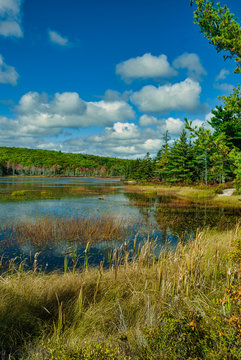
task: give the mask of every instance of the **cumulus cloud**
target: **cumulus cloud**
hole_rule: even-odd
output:
[[[170,117],[167,119],[160,120],[159,124],[157,128],[161,133],[166,133],[164,132],[168,131],[169,135],[176,137],[180,135],[182,130],[184,129],[184,125],[183,120],[182,122],[180,118],[174,118]]]
[[[5,37],[18,37],[18,38],[23,36],[23,32],[21,26],[21,6],[23,2],[23,0],[1,0],[0,3],[0,35],[4,36]]]
[[[97,135],[90,136],[86,138],[81,137],[65,141],[64,146],[70,151],[76,151],[101,155],[106,156],[123,157],[130,158],[143,157],[148,152],[155,154],[160,149],[161,141],[158,133],[150,129],[141,130],[138,126],[133,123],[123,123],[117,122],[111,127],[106,127],[103,132]]]
[[[139,125],[141,126],[144,126],[157,125],[159,122],[157,118],[153,116],[145,114],[144,114],[140,117],[139,121]]]
[[[173,66],[177,69],[187,69],[188,77],[195,80],[200,81],[202,76],[207,74],[205,70],[201,64],[200,60],[197,54],[193,53],[185,53],[177,57],[173,62]]]
[[[147,126],[156,125],[157,127],[157,131],[162,134],[163,134],[167,131],[168,131],[170,135],[175,137],[180,135],[180,134],[184,127],[184,123],[182,122],[180,118],[177,118],[169,117],[166,119],[159,119],[153,116],[150,116],[145,114],[140,117],[139,121],[139,125],[142,126]]]
[[[50,42],[51,42],[58,45],[62,46],[66,46],[70,45],[70,43],[67,37],[65,37],[61,35],[57,32],[49,29],[48,32]]]
[[[222,69],[218,75],[217,74],[216,81],[222,80],[225,80],[226,78],[230,73],[230,71],[226,69]]]
[[[200,107],[200,99],[201,87],[199,83],[188,78],[186,80],[179,83],[173,84],[167,84],[162,86],[156,87],[151,85],[145,86],[139,91],[134,93],[131,97],[131,101],[138,106],[139,110],[145,112],[149,112],[166,113],[174,110],[179,111],[196,112]]]
[[[127,102],[129,99],[131,94],[133,93],[132,90],[124,91],[124,93],[120,93],[120,92],[113,90],[109,89],[105,92],[104,97],[104,99],[106,102],[119,101],[119,100]]]
[[[0,139],[9,140],[9,145],[14,138],[17,145],[19,142],[17,137],[22,138],[35,139],[32,146],[36,147],[39,144],[45,143],[42,137],[56,136],[68,128],[77,129],[86,128],[92,126],[109,126],[116,122],[121,122],[136,118],[135,114],[131,106],[122,100],[108,101],[103,100],[95,102],[87,102],[81,99],[76,92],[72,92],[56,93],[52,98],[45,94],[40,94],[37,92],[29,92],[21,98],[15,110],[16,118],[0,117]]]
[[[19,76],[14,67],[10,66],[5,63],[3,58],[1,54],[0,57],[0,83],[15,85],[17,84],[17,81]]]
[[[167,59],[167,55],[154,56],[149,53],[147,53],[142,56],[130,59],[120,63],[116,67],[116,74],[120,75],[124,80],[128,80],[152,78],[166,78],[171,77],[176,75],[177,73],[170,65]]]

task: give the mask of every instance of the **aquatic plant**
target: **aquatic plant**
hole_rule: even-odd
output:
[[[23,243],[30,242],[39,246],[43,246],[44,244],[57,243],[65,241],[80,243],[95,242],[109,240],[122,240],[130,230],[131,222],[126,223],[123,219],[100,215],[96,217],[83,217],[85,216],[74,218],[60,217],[52,218],[46,217],[37,219],[33,221],[21,221],[9,223],[4,225],[0,223],[0,232],[8,233],[9,242]]]

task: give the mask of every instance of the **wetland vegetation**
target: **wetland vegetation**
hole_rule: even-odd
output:
[[[161,358],[176,359],[230,359],[239,359],[241,334],[240,327],[240,302],[241,298],[240,279],[240,227],[225,232],[207,231],[198,234],[194,240],[186,243],[179,242],[175,250],[164,248],[157,257],[151,242],[147,241],[131,259],[129,251],[118,253],[114,250],[111,255],[111,263],[109,269],[103,269],[102,264],[96,268],[86,266],[83,271],[67,271],[63,274],[53,273],[48,275],[37,271],[35,267],[30,271],[23,271],[21,267],[17,269],[9,269],[0,279],[0,348],[3,356],[12,353],[10,358],[63,360],[68,359],[114,359],[118,360],[131,359],[143,359],[156,360]]]
[[[3,360],[105,360],[214,359],[240,360],[241,356],[241,232],[240,224],[241,160],[241,119],[240,85],[230,95],[221,97],[223,104],[214,108],[210,122],[213,132],[202,127],[196,128],[186,119],[185,129],[176,140],[170,141],[168,131],[163,138],[163,145],[154,159],[148,154],[143,159],[127,160],[79,154],[65,154],[60,152],[0,147],[0,197],[0,355]],[[236,66],[235,72],[240,73],[241,60],[240,53],[241,30],[239,24],[226,7],[203,0],[195,0],[194,19],[211,44],[227,53],[226,58],[235,58]],[[135,185],[122,186],[120,180],[104,179],[109,176],[120,177],[139,182]],[[235,184],[235,193],[228,197],[221,191]],[[102,179],[86,178],[97,176]]]
[[[240,302],[240,229],[238,225],[240,217],[240,208],[213,205],[216,195],[213,189],[203,189],[204,196],[196,196],[195,189],[182,188],[127,185],[109,179],[33,178],[1,178],[1,221],[0,236],[1,250],[0,273],[0,348],[2,359],[64,360],[79,359],[117,359],[159,359],[161,354],[165,359],[191,358],[218,359],[227,356],[237,360],[240,355],[240,324],[239,320]]]

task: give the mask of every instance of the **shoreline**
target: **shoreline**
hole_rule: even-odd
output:
[[[53,176],[35,175],[6,175],[4,176],[0,176],[0,178],[47,178],[45,179],[54,178],[67,178],[80,179],[84,178],[93,179],[113,179],[122,181],[124,180],[120,177],[119,176],[117,177],[109,176],[111,177],[106,176],[102,177],[103,176],[65,176],[57,175]]]
[[[230,192],[229,195],[225,195],[225,190],[219,190],[223,192],[221,194],[217,191],[217,187],[207,186],[203,187],[199,187],[198,185],[191,186],[159,185],[155,184],[141,185],[131,183],[133,184],[126,184],[122,187],[126,191],[147,194],[155,194],[161,196],[176,196],[177,198],[201,204],[206,204],[219,207],[221,206],[228,207],[237,207],[241,209],[241,194],[235,194]]]

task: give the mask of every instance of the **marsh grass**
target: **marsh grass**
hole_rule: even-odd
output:
[[[176,201],[177,206],[182,206],[182,202],[187,203],[189,202],[190,207],[194,203],[198,203],[201,205],[212,207],[241,208],[241,195],[237,195],[225,196],[220,197],[216,187],[202,186],[195,186],[191,187],[185,186],[177,186],[155,185],[126,185],[123,189],[130,192],[146,194],[148,197],[148,194],[154,193],[159,196],[171,196],[176,197],[176,200],[173,200],[174,207]],[[222,189],[227,187],[224,186]]]
[[[157,258],[154,254],[154,244],[147,240],[143,246],[130,255],[127,245],[124,252],[113,251],[111,255],[111,267],[105,271],[102,264],[97,268],[88,267],[82,272],[60,274],[54,273],[48,275],[34,272],[16,272],[12,274],[6,274],[0,278],[0,348],[3,354],[12,354],[11,358],[22,353],[22,359],[48,360],[97,359],[145,359],[149,360],[166,359],[239,359],[241,334],[232,318],[238,315],[240,308],[240,302],[233,303],[226,290],[240,286],[239,270],[240,258],[231,257],[234,248],[240,246],[240,228],[231,231],[223,232],[208,231],[197,234],[196,239],[185,244],[180,242],[175,250],[164,248]]]
[[[13,191],[11,194],[12,197],[22,197],[26,195],[26,191],[24,190],[20,190],[16,191]]]
[[[5,225],[1,224],[0,227],[0,232],[5,233],[9,243],[13,242],[19,244],[29,242],[35,245],[41,246],[52,243],[59,243],[65,241],[80,243],[117,240],[121,240],[126,237],[131,227],[131,221],[127,222],[122,219],[115,218],[110,216],[99,216],[95,217],[87,217],[69,218],[63,217],[51,218],[47,217],[43,218],[39,218],[34,221],[25,221],[13,222]]]

